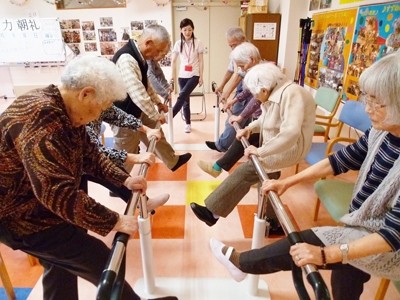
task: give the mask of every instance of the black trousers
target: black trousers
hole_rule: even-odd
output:
[[[263,248],[251,250],[241,253],[239,261],[240,268],[243,272],[253,274],[267,274],[282,271],[287,271],[291,270],[294,263],[290,254],[289,255],[290,243],[286,237],[272,244],[263,247]],[[363,291],[363,285],[369,280],[371,276],[363,271],[348,264],[336,263],[327,265],[327,269],[332,270],[331,279],[332,292],[334,300],[355,300],[359,299]],[[314,234],[312,230],[305,230],[300,233],[304,242],[319,246],[323,244],[319,238]]]
[[[113,184],[109,182],[87,174],[84,174],[81,178],[80,188],[86,192],[87,194],[88,192],[88,181],[91,181],[102,185],[108,189],[109,190],[116,194],[123,200],[127,202],[131,199],[132,195],[132,191],[128,189],[128,188],[124,186],[118,187]]]
[[[3,225],[0,225],[0,241],[13,249],[17,249],[37,257],[44,268],[43,281],[43,300],[78,300],[78,293],[77,278],[78,276],[88,281],[97,286],[100,280],[103,270],[106,265],[111,250],[100,240],[90,235],[83,229],[67,223],[63,223],[41,232],[22,237],[14,237],[10,233]],[[140,298],[125,280],[121,299],[132,300],[140,300]]]
[[[244,153],[244,148],[241,142],[239,141],[235,138],[230,147],[229,148],[220,159],[215,162],[220,166],[220,167],[226,171],[228,171],[243,157]],[[259,146],[259,133],[253,133],[255,134],[251,134],[248,140],[251,146],[252,145],[253,145],[257,147]]]

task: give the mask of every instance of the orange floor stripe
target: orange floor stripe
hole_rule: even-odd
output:
[[[160,163],[155,163],[154,165],[149,168],[147,173],[146,178],[149,181],[186,181],[187,179],[187,166],[186,164],[182,166],[177,170],[173,172],[164,165],[166,164]]]
[[[151,216],[152,236],[153,239],[183,239],[185,230],[185,205],[165,205],[157,208],[155,215]],[[136,234],[135,239],[140,238]]]

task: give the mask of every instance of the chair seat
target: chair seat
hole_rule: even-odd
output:
[[[354,187],[354,183],[351,183],[333,179],[324,179],[317,181],[314,185],[315,190],[318,197],[323,204],[325,208],[329,213],[334,220],[338,222],[342,216],[348,213]]]
[[[325,133],[326,129],[324,126],[320,125],[315,125],[314,130],[314,134],[317,133]]]
[[[328,143],[312,143],[311,148],[307,155],[306,155],[305,159],[308,164],[312,165],[326,158],[326,151]],[[345,147],[343,144],[337,143],[333,145],[333,152],[336,152]]]
[[[192,92],[190,95],[190,97],[203,97],[204,95],[204,93],[200,92]]]

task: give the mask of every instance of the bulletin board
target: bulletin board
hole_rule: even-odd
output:
[[[313,24],[306,68],[305,80],[305,84],[315,88],[322,86],[329,87],[335,89],[343,85],[344,77],[351,48],[351,43],[353,36],[357,13],[357,8],[318,14],[314,14],[312,18],[314,20]]]
[[[0,63],[14,63],[37,62],[64,62],[66,58],[65,48],[58,19],[54,18],[26,18],[14,19],[0,18]]]
[[[396,51],[400,48],[400,2],[390,3],[376,5],[362,6],[359,8],[355,30],[355,32],[351,46],[351,51],[343,91],[345,95],[346,99],[356,100],[359,96],[361,92],[358,83],[359,78],[363,71],[375,62],[386,55]]]

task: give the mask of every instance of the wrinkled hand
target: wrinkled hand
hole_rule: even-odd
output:
[[[117,222],[113,229],[113,231],[122,232],[127,234],[130,235],[130,238],[133,238],[135,233],[137,232],[138,228],[137,218],[133,216],[122,215],[120,214]]]
[[[236,139],[239,140],[243,137],[246,137],[244,138],[248,139],[250,135],[250,131],[245,128],[238,130],[236,134]]]
[[[158,103],[157,106],[159,114],[160,113],[164,112],[165,113],[169,112],[168,111],[168,105],[162,103]]]
[[[158,120],[159,123],[161,124],[165,124],[166,122],[166,118],[164,114],[160,114],[160,116]]]
[[[218,87],[215,89],[215,93],[219,96],[222,95],[223,91],[223,88],[222,87]]]
[[[279,180],[267,179],[269,180],[264,180],[262,184],[262,190],[264,194],[266,194],[270,191],[273,191],[278,194],[278,196],[282,195],[287,189],[284,179]]]
[[[320,247],[318,246],[313,245],[305,243],[298,243],[290,247],[290,251],[289,252],[292,257],[293,260],[297,266],[301,267],[307,264],[321,265],[323,264],[322,259]]]
[[[251,154],[252,155],[258,156],[258,152],[257,150],[258,148],[252,145],[248,146],[244,151],[244,156],[247,158],[249,158]]]
[[[149,140],[153,137],[155,137],[158,142],[161,138],[161,133],[160,129],[154,129],[146,128],[146,135]]]
[[[234,125],[232,124],[236,122],[239,123],[244,119],[240,116],[238,116],[232,115],[229,119],[229,124]]]
[[[199,78],[199,83],[197,84],[201,87],[203,84],[203,78]]]
[[[125,180],[124,184],[128,189],[133,190],[139,190],[143,193],[145,193],[147,188],[147,182],[143,176],[130,176]]]
[[[136,162],[135,162],[136,164],[145,163],[149,166],[152,166],[155,162],[155,154],[150,152],[146,152],[144,153],[136,154],[135,156]]]
[[[225,103],[229,97],[229,94],[225,92],[221,94],[220,99],[221,102]]]

